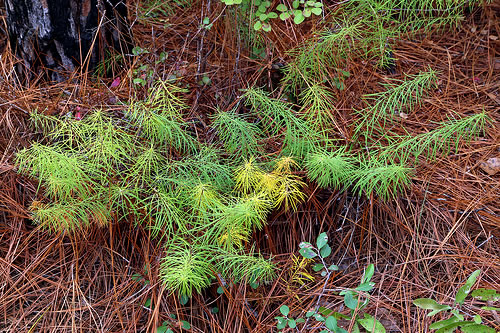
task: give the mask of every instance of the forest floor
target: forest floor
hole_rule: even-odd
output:
[[[429,66],[439,73],[436,91],[411,114],[400,113],[400,120],[412,134],[425,132],[426,124],[445,121],[452,115],[465,116],[485,110],[492,119],[484,134],[432,162],[419,164],[409,188],[395,199],[387,201],[318,188],[311,182],[306,188],[307,199],[296,213],[273,214],[265,230],[255,232],[252,239],[261,253],[272,255],[279,269],[275,282],[254,289],[245,284],[233,284],[220,295],[217,283],[183,304],[163,287],[158,275],[162,245],[149,241],[145,228],[122,223],[103,228],[93,227],[79,235],[53,234],[32,223],[28,209],[36,193],[36,182],[17,175],[13,160],[16,151],[29,145],[33,136],[28,123],[28,114],[36,108],[49,114],[74,115],[98,108],[120,108],[130,95],[144,96],[151,79],[176,77],[189,91],[186,95],[190,109],[184,120],[194,123],[197,135],[204,140],[213,140],[208,117],[218,106],[229,111],[243,88],[255,85],[279,92],[280,64],[286,64],[291,56],[287,51],[297,46],[319,28],[311,23],[300,25],[278,25],[264,37],[261,57],[251,57],[251,51],[241,46],[233,17],[220,15],[225,6],[213,2],[209,12],[205,2],[199,1],[191,7],[177,10],[175,15],[136,4],[130,5],[135,43],[147,52],[124,63],[110,63],[112,76],[96,79],[76,72],[73,82],[51,84],[36,80],[23,87],[16,83],[13,68],[15,61],[6,42],[5,25],[1,28],[0,87],[0,332],[153,332],[160,326],[177,331],[208,332],[276,332],[280,306],[287,305],[291,310],[289,317],[298,317],[318,305],[348,314],[338,290],[357,287],[368,264],[375,265],[375,288],[364,311],[378,318],[388,332],[427,332],[435,318],[426,317],[427,312],[413,305],[414,299],[428,297],[451,306],[458,290],[474,270],[482,270],[474,287],[500,290],[500,172],[491,159],[500,157],[500,4],[495,2],[479,7],[467,15],[460,26],[398,41],[393,50],[396,66],[393,74],[376,69],[370,59],[352,59],[345,69],[350,75],[345,82],[345,89],[334,97],[337,120],[340,125],[351,122],[351,110],[362,108],[361,96],[368,91],[379,91],[381,82],[405,77]],[[300,265],[299,244],[303,241],[315,242],[318,233],[328,232],[333,250],[332,259],[341,269],[324,285],[325,279],[306,265]],[[480,314],[486,324],[500,331],[499,314],[479,308],[486,304],[468,297],[461,308],[465,314]],[[217,20],[208,30],[201,26],[205,15]],[[309,322],[308,332],[320,331],[318,327]],[[134,82],[134,78],[144,79],[146,87]],[[348,330],[353,322],[338,322]]]

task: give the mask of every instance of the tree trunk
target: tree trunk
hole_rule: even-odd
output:
[[[65,77],[64,73],[70,72],[83,65],[85,69],[92,69],[105,55],[104,50],[112,48],[123,54],[130,53],[132,39],[127,20],[127,8],[124,0],[6,0],[6,13],[10,44],[15,54],[24,61],[17,70],[25,78],[31,78],[41,70],[47,70],[50,79],[60,81]]]

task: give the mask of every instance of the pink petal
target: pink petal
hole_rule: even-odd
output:
[[[120,77],[116,77],[111,84],[111,86],[109,87],[113,88],[119,86],[121,81]]]

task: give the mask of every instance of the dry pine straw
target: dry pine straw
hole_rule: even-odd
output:
[[[321,305],[339,310],[343,301],[333,290],[357,286],[366,263],[374,263],[376,288],[366,311],[378,317],[390,332],[427,332],[430,321],[425,312],[412,307],[412,299],[428,296],[449,304],[460,285],[473,270],[482,269],[478,286],[500,290],[499,229],[499,175],[489,175],[478,167],[481,161],[498,156],[500,147],[498,129],[500,98],[499,41],[487,37],[499,35],[499,5],[493,4],[471,15],[460,29],[445,34],[437,32],[428,38],[399,42],[394,53],[398,60],[398,73],[415,73],[428,66],[440,72],[438,89],[412,115],[400,121],[414,134],[425,132],[427,124],[446,120],[451,110],[461,117],[485,109],[495,120],[485,136],[432,163],[422,163],[418,168],[412,187],[398,199],[387,203],[319,189],[312,183],[307,188],[309,199],[296,214],[274,214],[267,228],[253,237],[263,253],[273,253],[280,268],[279,278],[272,284],[254,290],[244,285],[231,286],[221,297],[212,288],[195,297],[185,306],[163,289],[157,275],[161,246],[150,241],[146,230],[123,223],[103,228],[92,228],[74,237],[49,234],[30,223],[27,210],[36,189],[31,181],[16,175],[12,162],[13,152],[28,144],[32,137],[26,123],[26,113],[36,105],[53,114],[73,113],[77,107],[84,110],[126,99],[132,89],[127,79],[114,91],[87,81],[87,86],[66,83],[55,85],[32,81],[26,89],[14,84],[13,59],[6,47],[1,57],[0,121],[0,331],[70,332],[146,332],[160,325],[173,312],[178,319],[189,321],[196,332],[273,332],[278,306],[288,304],[294,317],[312,307],[321,294]],[[166,50],[174,50],[167,63],[155,70],[165,77],[177,71],[192,88],[188,97],[193,107],[188,117],[200,120],[196,129],[200,136],[206,136],[206,117],[217,103],[226,108],[248,82],[269,83],[271,62],[287,58],[285,51],[305,37],[310,27],[277,26],[269,36],[277,46],[272,59],[256,61],[240,50],[231,22],[221,19],[208,32],[198,31],[198,22],[207,8],[198,3],[189,10],[170,19],[171,25],[164,29],[160,20],[134,25],[136,39],[153,54]],[[328,231],[334,251],[333,258],[343,269],[323,291],[321,278],[301,284],[293,280],[292,254],[296,254],[300,241],[312,241],[320,231]],[[346,90],[338,93],[335,105],[340,126],[346,133],[352,107],[359,108],[362,93],[381,90],[378,83],[387,79],[383,73],[375,71],[370,63],[354,60],[347,69],[353,74],[346,82]],[[212,79],[212,86],[198,87],[201,64]],[[476,303],[466,302],[463,310],[469,313],[479,311]],[[492,316],[480,312],[491,326],[500,325]],[[142,306],[149,297],[154,305],[154,311]],[[212,11],[217,14],[222,8],[212,3]],[[132,279],[134,272],[142,275],[142,280]],[[217,315],[209,310],[215,306],[220,309]]]

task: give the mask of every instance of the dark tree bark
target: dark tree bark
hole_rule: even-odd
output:
[[[23,68],[18,68],[19,72],[31,77],[41,69],[47,69],[50,79],[59,81],[64,77],[63,73],[73,70],[79,66],[85,65],[85,69],[92,69],[104,57],[106,49],[112,48],[123,54],[130,53],[132,39],[130,30],[127,20],[127,8],[124,0],[5,0],[10,45],[17,56],[23,60]]]

